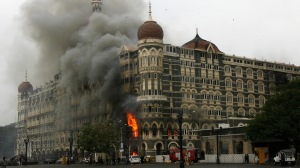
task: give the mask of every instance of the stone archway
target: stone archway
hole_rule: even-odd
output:
[[[238,154],[242,154],[244,150],[243,147],[243,142],[241,141],[239,141],[237,146],[236,149],[237,147],[237,152]]]
[[[161,155],[162,153],[162,147],[163,147],[162,143],[157,143],[156,146],[156,155]]]
[[[205,146],[206,154],[211,154],[212,151],[211,150],[210,143],[208,142],[206,142]]]

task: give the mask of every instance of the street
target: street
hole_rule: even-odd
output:
[[[26,167],[33,168],[51,168],[70,167],[84,168],[95,167],[107,168],[118,167],[126,167],[131,168],[129,167],[138,168],[179,168],[179,164],[144,164],[124,165],[89,165],[79,164],[67,165],[47,164],[41,164],[37,165],[29,165]],[[205,168],[250,168],[279,168],[283,166],[278,166],[271,165],[265,164],[267,165],[246,164],[194,164],[192,165],[184,165],[185,168],[194,168],[198,167]],[[21,166],[10,166],[6,168],[18,168]],[[284,166],[284,167],[288,168],[293,167],[300,167],[298,166]]]

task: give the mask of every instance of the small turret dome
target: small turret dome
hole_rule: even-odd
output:
[[[25,81],[21,83],[18,88],[18,92],[22,92],[20,93],[27,92],[32,92],[33,90],[33,86],[29,83],[31,82]]]
[[[18,87],[18,92],[21,93],[28,92],[32,92],[33,90],[33,88],[30,82],[27,81],[27,70],[25,76],[25,81],[21,83]]]

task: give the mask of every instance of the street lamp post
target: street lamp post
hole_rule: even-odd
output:
[[[70,151],[69,149],[70,155],[70,160],[69,164],[71,164],[72,158],[72,151],[73,141],[72,134],[70,138],[69,137],[70,147]]]
[[[122,158],[124,150],[123,137],[123,127],[126,126],[127,126],[127,124],[123,125],[122,124],[122,120],[119,120],[120,126],[120,157]]]
[[[217,148],[216,147],[217,151],[217,156],[216,163],[219,164],[220,164],[219,153],[219,134],[222,130],[222,127],[220,127],[218,131],[217,129],[215,132],[216,132],[216,144],[217,142],[216,146]],[[212,130],[214,133],[214,129],[213,127]]]
[[[179,128],[179,132],[180,148],[180,168],[184,168],[183,152],[183,147],[182,138],[183,140],[182,133],[182,120],[183,116],[181,115],[183,115],[182,111],[180,111],[177,116],[178,118]]]
[[[25,165],[27,165],[27,152],[28,148],[29,138],[28,137],[24,139],[25,147]]]
[[[123,130],[121,126],[120,131],[120,135],[121,133],[120,138],[120,147],[121,159],[123,155],[123,135],[122,137],[123,134]]]

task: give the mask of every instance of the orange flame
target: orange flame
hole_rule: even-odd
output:
[[[132,113],[127,113],[127,121],[129,126],[131,126],[133,134],[133,135],[136,139],[138,136],[138,126],[136,118],[134,117]]]
[[[138,156],[137,152],[134,151],[132,155],[134,156]]]

